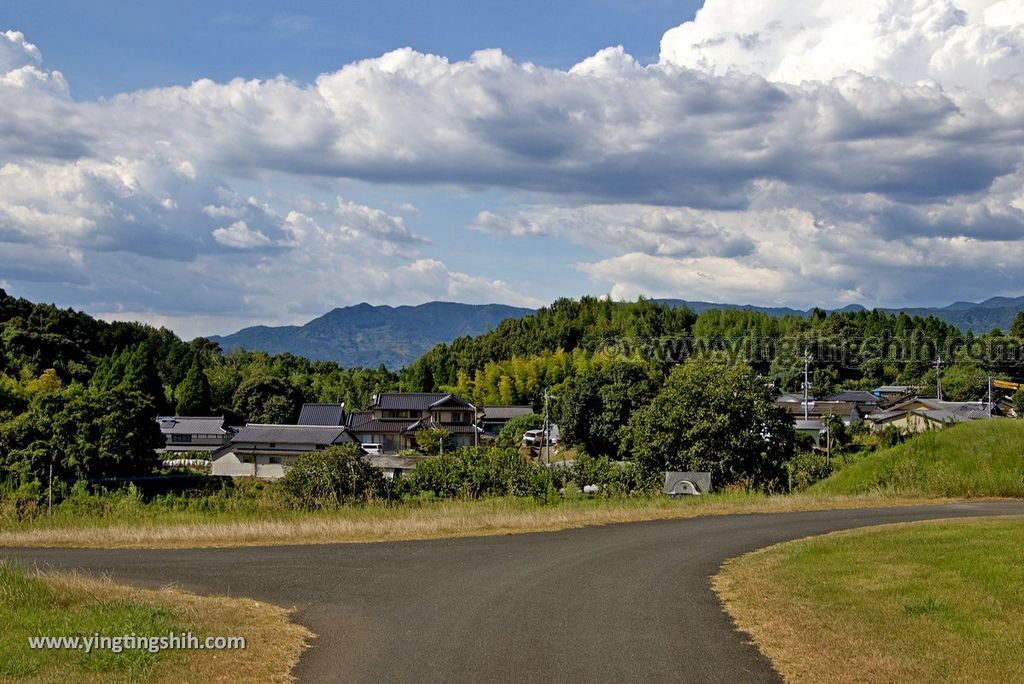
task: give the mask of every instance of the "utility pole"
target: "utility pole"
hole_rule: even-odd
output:
[[[544,450],[548,442],[549,418],[549,396],[548,389],[545,387],[544,394],[544,419],[542,437],[542,450]],[[547,464],[550,465],[550,453],[548,449],[546,454],[547,458]]]
[[[937,398],[938,401],[942,401],[942,392],[941,377],[942,361],[941,356],[937,355],[936,364],[936,376]]]
[[[991,374],[988,377],[988,397],[987,414],[990,419],[992,417],[993,403],[992,393],[993,385],[993,380]]]
[[[550,457],[550,441],[549,432],[551,427],[549,417],[549,401],[553,399],[559,399],[554,395],[550,395],[547,388],[544,389],[544,425],[542,437],[542,447],[548,466],[551,462]]]
[[[51,462],[49,465],[48,495],[48,516],[52,516],[53,490],[52,491],[53,475],[53,471],[52,454],[51,457]]]
[[[804,360],[804,381],[803,385],[804,393],[804,399],[803,403],[804,413],[804,419],[806,422],[809,418],[809,390],[810,386],[809,377],[809,370],[810,356],[809,349],[805,349]]]

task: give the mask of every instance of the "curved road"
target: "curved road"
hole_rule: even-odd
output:
[[[179,550],[0,549],[0,555],[45,567],[72,568],[108,574],[118,581],[153,587],[174,583],[195,592],[247,596],[298,609],[295,618],[319,635],[301,659],[295,673],[302,682],[377,681],[399,682],[680,680],[690,682],[774,682],[780,680],[768,661],[736,631],[708,584],[725,559],[780,541],[859,526],[950,517],[1024,513],[1024,502],[988,501],[944,505],[760,515],[739,515],[618,525],[550,533],[398,543]]]

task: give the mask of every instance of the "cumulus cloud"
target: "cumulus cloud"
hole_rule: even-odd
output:
[[[806,80],[828,81],[851,71],[907,83],[930,79],[945,86],[982,89],[992,80],[1009,77],[1024,71],[1024,2],[1017,0],[873,0],[855,3],[837,3],[826,0],[707,0],[694,19],[665,33],[661,45],[661,62],[721,74],[732,71],[762,75],[771,80],[798,84]]]
[[[617,293],[638,292],[744,299],[744,287],[777,299],[816,295],[883,303],[917,301],[921,283],[952,293],[950,273],[979,288],[1019,291],[1024,143],[1023,0],[895,0],[842,6],[822,0],[709,0],[694,20],[665,33],[659,63],[644,66],[618,46],[605,49],[564,71],[516,62],[498,50],[483,50],[460,62],[404,48],[347,65],[305,84],[282,77],[149,89],[91,102],[74,101],[60,72],[47,69],[37,48],[15,30],[0,33],[0,273],[6,282],[59,282],[130,311],[176,316],[187,307],[155,291],[154,274],[178,296],[223,311],[314,313],[343,301],[448,298],[537,303],[517,285],[451,265],[415,207],[384,201],[392,213],[335,195],[336,179],[355,179],[391,188],[427,185],[451,196],[496,188],[506,208],[480,211],[470,227],[487,233],[573,245],[582,269]],[[126,252],[148,266],[124,265]],[[121,263],[119,280],[103,270]]]

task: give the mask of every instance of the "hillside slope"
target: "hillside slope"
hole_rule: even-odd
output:
[[[921,434],[898,446],[878,451],[810,487],[809,494],[841,494],[882,493],[898,495],[949,496],[991,496],[1024,497],[1024,420],[994,419],[976,421]]]
[[[343,366],[377,367],[382,364],[391,369],[397,369],[410,363],[437,343],[451,341],[460,336],[476,336],[491,330],[501,321],[510,318],[520,318],[533,312],[529,309],[496,304],[474,305],[445,302],[431,302],[416,306],[373,306],[365,303],[336,309],[301,326],[251,327],[230,335],[209,337],[226,352],[238,348],[276,353],[288,352],[315,360],[332,360]]]
[[[963,332],[986,333],[995,328],[1008,331],[1015,318],[1024,308],[1024,297],[1011,298],[1007,297],[993,297],[981,302],[958,302],[942,307],[879,308],[879,310],[891,314],[905,313],[910,316],[933,316],[958,328]],[[803,317],[809,315],[810,310],[801,310],[785,307],[772,307],[718,303],[677,299],[661,299],[657,301],[673,306],[686,306],[698,314],[711,309],[741,309],[755,311],[774,316],[796,315]],[[837,311],[853,311],[866,308],[856,304],[851,304]]]

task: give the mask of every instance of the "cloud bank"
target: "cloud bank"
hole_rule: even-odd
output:
[[[459,194],[497,190],[511,201],[480,213],[469,228],[521,240],[554,240],[598,287],[626,297],[637,294],[800,304],[900,304],[1022,291],[1024,215],[1024,0],[935,2],[891,0],[849,7],[816,0],[709,0],[692,21],[665,32],[659,62],[643,66],[619,47],[606,48],[565,71],[516,62],[497,50],[480,51],[464,62],[402,49],[326,72],[308,85],[287,79],[212,81],[121,94],[108,100],[77,102],[60,72],[47,68],[38,49],[17,31],[0,32],[0,252],[4,282],[41,283],[74,292],[106,311],[129,311],[158,320],[184,320],[190,312],[280,319],[318,313],[342,301],[409,302],[437,298],[534,304],[540,301],[528,286],[488,275],[486,258],[475,262],[476,276],[445,265],[443,240],[413,228],[420,215],[398,216],[331,192],[340,178]]]

